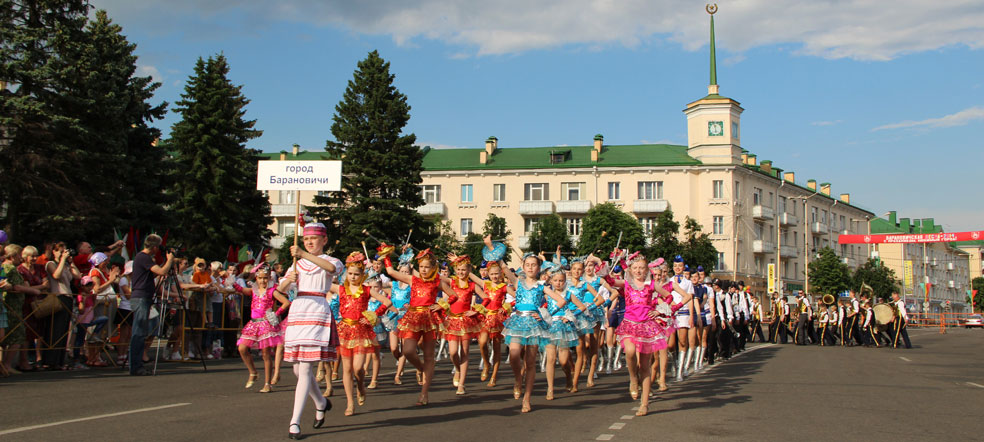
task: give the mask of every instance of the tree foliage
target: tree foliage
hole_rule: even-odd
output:
[[[973,311],[978,312],[984,311],[984,277],[979,276],[974,278],[971,283],[971,290],[976,290],[977,294],[973,300]]]
[[[675,221],[673,213],[670,208],[656,216],[656,224],[650,233],[650,251],[649,256],[653,259],[661,257],[670,262],[677,255],[681,255],[683,251],[683,246],[680,242],[679,237],[679,230],[680,226],[679,222]]]
[[[896,277],[893,270],[885,266],[877,259],[870,259],[854,270],[852,277],[852,282],[850,288],[860,293],[864,285],[871,286],[873,294],[873,299],[881,298],[886,299],[890,299],[891,293],[900,289],[901,283]]]
[[[583,220],[581,232],[577,249],[579,255],[586,255],[593,253],[605,260],[618,243],[621,249],[640,250],[644,248],[646,241],[642,227],[634,217],[623,211],[611,203],[603,203],[593,207],[588,211]],[[621,232],[621,242],[618,241]],[[602,232],[606,233],[602,237]]]
[[[255,120],[245,120],[245,107],[250,101],[241,94],[241,86],[234,86],[228,78],[230,67],[224,55],[216,55],[205,60],[199,57],[176,109],[183,118],[173,126],[167,145],[175,154],[174,185],[171,190],[175,200],[172,208],[176,221],[172,231],[178,243],[182,244],[192,255],[210,258],[223,257],[229,245],[262,244],[271,234],[267,228],[271,220],[268,200],[255,186],[259,152],[245,147],[246,142],[261,135],[261,131],[255,129]]]
[[[535,229],[530,235],[529,240],[529,251],[535,253],[544,252],[548,253],[555,252],[559,245],[561,249],[561,253],[568,254],[573,251],[569,234],[563,221],[558,215],[554,214],[539,219]]]
[[[844,291],[849,289],[852,281],[850,271],[847,265],[842,262],[833,249],[826,247],[819,251],[819,257],[813,261],[809,263],[809,282],[811,291],[813,295],[821,295],[830,294],[835,296]]]
[[[702,226],[695,220],[688,216],[685,220],[685,240],[682,245],[682,256],[692,269],[696,269],[697,266],[703,266],[708,273],[714,268],[717,261],[717,250],[710,239],[708,234],[702,232]]]

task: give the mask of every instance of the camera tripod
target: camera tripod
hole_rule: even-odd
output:
[[[177,275],[176,267],[172,266],[168,272],[158,283],[155,290],[155,299],[152,307],[158,310],[157,338],[161,339],[165,334],[164,332],[166,328],[169,336],[172,331],[175,321],[183,321],[187,316],[187,309],[181,296],[182,290]],[[199,356],[204,371],[207,371],[206,358],[202,351],[201,339],[190,339],[192,348]],[[158,345],[155,351],[153,372],[156,376],[160,353],[160,345]],[[168,302],[170,293],[175,293],[180,301],[172,303]],[[183,323],[183,327],[188,328]]]

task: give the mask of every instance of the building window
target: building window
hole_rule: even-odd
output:
[[[764,231],[764,225],[760,223],[756,223],[754,224],[754,228],[755,240],[759,240],[763,239]]]
[[[795,279],[799,279],[800,278],[799,271],[799,264],[798,262],[794,262],[794,277]]]
[[[720,271],[726,270],[725,269],[725,253],[723,252],[718,252],[717,255],[717,261],[715,266],[715,270]]]
[[[792,214],[790,215],[796,216],[797,214],[797,204],[795,200],[792,200],[792,204],[790,204],[790,206],[792,209],[790,213]]]
[[[733,121],[731,124],[732,133],[732,137],[735,138],[739,138],[739,127],[738,123]]]
[[[783,261],[783,270],[782,275],[788,275],[789,273],[789,262],[790,261],[787,260]]]
[[[761,257],[757,256],[754,258],[755,272],[757,274],[763,274],[763,261]]]
[[[789,242],[788,237],[788,230],[784,229],[780,229],[781,243],[782,244],[786,244]]]
[[[283,222],[279,224],[278,235],[285,238],[290,235],[296,234],[295,226],[295,222]]]
[[[441,201],[440,193],[441,187],[440,185],[422,185],[422,191],[423,197],[426,204],[436,203]]]
[[[585,183],[581,182],[574,183],[561,183],[561,190],[562,194],[561,196],[563,200],[574,201],[581,200],[582,196],[583,190]]]
[[[460,231],[461,236],[465,236],[473,232],[472,227],[473,229],[473,223],[471,218],[461,218]]]
[[[735,269],[739,271],[741,270],[741,265],[740,267],[741,259],[741,255],[740,253],[736,253],[736,264]]]
[[[528,235],[535,231],[539,222],[538,218],[524,218],[524,232]]]
[[[620,182],[608,182],[608,200],[620,200]]]
[[[645,217],[639,219],[640,224],[642,227],[646,236],[650,236],[653,230],[656,226],[657,222],[655,217]]]
[[[712,184],[713,190],[713,199],[720,199],[724,198],[724,193],[723,180],[714,180]]]
[[[493,184],[493,202],[505,202],[506,198],[505,188],[505,184]]]
[[[840,224],[840,228],[841,230],[848,229],[848,225],[847,225],[845,216],[843,215],[842,214],[839,218]]]
[[[740,195],[741,197],[740,188],[740,183],[739,181],[735,181],[734,192],[734,198],[736,202],[740,201]]]
[[[786,212],[787,202],[787,198],[784,196],[780,196],[778,202],[777,213],[781,214]]]
[[[581,232],[582,218],[566,218],[565,222],[569,236],[576,236],[574,237],[580,236]]]
[[[548,183],[526,183],[524,190],[524,200],[529,201],[543,201],[548,200]]]
[[[281,190],[279,193],[279,204],[294,204],[295,200],[295,191],[285,190]]]
[[[793,231],[792,234],[792,242],[794,247],[798,247],[798,235],[796,231]]]
[[[820,222],[827,225],[828,211],[824,209],[825,210],[821,210],[821,213]]]
[[[638,199],[643,200],[656,200],[663,199],[663,181],[646,181],[638,183]]]
[[[763,204],[763,197],[762,192],[763,192],[761,188],[753,188],[753,205],[757,206]]]
[[[811,222],[814,223],[818,222],[818,208],[816,207],[812,207],[810,208],[811,216]]]
[[[461,184],[461,202],[466,203],[473,203],[473,184]]]
[[[713,216],[713,234],[718,235],[722,235],[724,234],[723,230],[724,218],[723,216]]]

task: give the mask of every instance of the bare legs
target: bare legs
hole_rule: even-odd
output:
[[[461,341],[453,340],[448,340],[450,356],[452,363],[457,369],[455,376],[458,382],[457,390],[456,394],[461,395],[465,394],[465,389],[464,385],[466,377],[469,360],[469,340],[466,339]]]
[[[364,401],[365,393],[364,388],[365,371],[364,364],[366,359],[365,354],[357,353],[349,357],[342,357],[342,380],[346,396],[347,406],[344,415],[349,416],[354,415],[354,407],[353,396],[355,384],[357,382],[359,401],[360,406]]]
[[[435,339],[424,339],[421,344],[424,356],[423,361],[417,354],[417,340],[414,338],[403,338],[403,354],[406,358],[416,369],[424,374],[423,383],[419,399],[417,405],[426,405],[428,401],[428,392],[432,381],[435,362]]]
[[[559,362],[565,373],[569,385],[572,381],[572,375],[569,364],[570,354],[569,348],[565,347],[559,350],[555,345],[548,345],[546,348],[546,377],[548,386],[546,400],[554,400],[554,388],[555,364],[559,356]],[[576,387],[576,378],[574,382]]]

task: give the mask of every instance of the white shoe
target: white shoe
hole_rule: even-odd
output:
[[[206,357],[206,359],[211,360],[215,359],[215,356],[212,354],[208,354]]]
[[[179,352],[175,351],[170,356],[169,360],[174,361],[180,361],[182,358]]]

